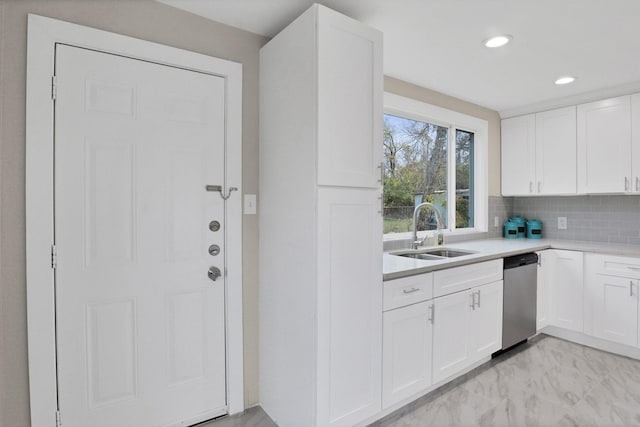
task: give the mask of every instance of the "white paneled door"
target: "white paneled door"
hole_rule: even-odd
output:
[[[56,298],[59,405],[64,427],[155,427],[188,425],[226,413],[225,356],[225,294],[224,273],[214,281],[207,276],[210,266],[224,272],[225,236],[224,201],[217,192],[205,192],[206,184],[224,186],[225,142],[225,80],[220,77],[59,44],[56,50],[57,91],[55,109],[55,238],[57,251]]]

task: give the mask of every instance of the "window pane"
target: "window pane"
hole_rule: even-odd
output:
[[[473,218],[474,206],[473,161],[474,145],[474,134],[470,132],[460,130],[456,130],[456,150],[455,154],[456,162],[456,228],[463,228],[474,227],[474,216]]]
[[[449,128],[409,119],[385,114],[384,125],[384,233],[412,231],[412,214],[415,206],[422,202],[433,202],[439,209],[443,221],[447,227],[447,157],[449,134]],[[435,214],[426,208],[420,217],[419,230],[437,229]]]

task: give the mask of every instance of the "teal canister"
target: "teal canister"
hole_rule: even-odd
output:
[[[527,224],[526,226],[527,222],[526,218],[519,216],[515,216],[510,219],[510,222],[512,222],[516,224],[517,228],[517,238],[525,238],[527,234],[527,228],[526,230]]]
[[[527,238],[532,239],[541,239],[542,237],[542,221],[535,219],[531,219],[527,221]]]
[[[509,239],[513,239],[517,238],[518,227],[517,224],[511,221],[506,221],[504,224],[504,238]]]

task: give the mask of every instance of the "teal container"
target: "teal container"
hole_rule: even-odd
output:
[[[509,221],[508,221],[504,223],[504,238],[509,239],[516,239],[517,237],[518,227],[516,223]]]
[[[527,238],[532,239],[541,239],[542,237],[542,221],[534,219],[530,219],[532,220],[527,221]]]
[[[514,216],[516,217],[512,217],[509,221],[515,223],[517,227],[517,238],[526,238],[527,234],[527,222],[526,218],[519,216]]]

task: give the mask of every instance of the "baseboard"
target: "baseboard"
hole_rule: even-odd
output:
[[[625,345],[605,340],[581,333],[553,326],[547,326],[538,331],[541,333],[559,338],[604,351],[624,356],[635,359],[640,360],[640,349],[635,347]]]

